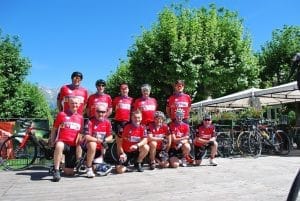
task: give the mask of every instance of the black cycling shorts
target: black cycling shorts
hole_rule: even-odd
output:
[[[63,153],[65,156],[65,168],[73,168],[75,167],[76,159],[76,146],[71,146],[64,143],[64,148]]]

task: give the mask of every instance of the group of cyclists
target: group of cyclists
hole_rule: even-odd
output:
[[[146,156],[149,156],[149,166],[152,171],[157,167],[164,168],[170,167],[175,168],[181,166],[185,167],[189,161],[194,165],[200,165],[204,154],[207,148],[211,148],[210,157],[209,161],[211,165],[217,165],[214,160],[217,152],[216,132],[210,115],[204,115],[203,121],[197,128],[196,133],[191,143],[189,122],[188,122],[191,105],[191,99],[189,95],[184,92],[184,80],[177,80],[174,84],[174,92],[167,100],[166,113],[157,110],[157,102],[155,98],[150,97],[151,87],[148,83],[141,86],[141,97],[134,99],[129,96],[129,86],[125,83],[120,84],[120,95],[112,99],[110,95],[105,93],[106,82],[101,79],[97,80],[95,84],[97,89],[96,93],[89,95],[87,91],[84,87],[80,86],[83,76],[81,72],[73,72],[71,76],[72,83],[61,87],[57,99],[57,105],[59,112],[56,117],[50,135],[49,142],[50,146],[54,147],[54,164],[53,181],[57,182],[61,179],[60,170],[61,161],[64,160],[64,175],[73,175],[76,163],[82,155],[83,149],[86,153],[87,178],[94,178],[98,165],[103,163],[104,154],[108,143],[114,140],[112,135],[113,129],[116,134],[115,138],[117,146],[117,153],[119,160],[115,165],[116,173],[120,174],[126,172],[128,166],[133,165],[138,172],[143,172],[143,162]],[[190,161],[190,153],[192,148],[194,148],[195,159]],[[113,127],[110,120],[108,119],[114,110]],[[84,121],[83,113],[86,112],[88,120]],[[166,114],[171,120],[167,125],[166,118]]]

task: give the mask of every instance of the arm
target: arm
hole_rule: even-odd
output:
[[[158,137],[154,137],[152,133],[149,133],[148,136],[149,141],[162,141],[163,139],[164,138]]]
[[[58,93],[57,100],[56,104],[57,104],[58,111],[62,111],[63,107],[60,99],[60,93]]]
[[[118,136],[116,136],[117,150],[117,152],[119,156],[125,153],[122,147],[122,138]]]
[[[50,134],[49,145],[50,147],[54,147],[55,143],[55,141],[57,134],[57,128],[53,127]]]
[[[107,109],[106,118],[108,118],[112,113],[112,107],[111,107]]]

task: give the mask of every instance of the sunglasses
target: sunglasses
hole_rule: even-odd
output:
[[[100,87],[105,87],[105,85],[103,84],[100,84],[96,86]]]
[[[204,121],[210,121],[212,119],[204,119]]]
[[[97,110],[96,112],[99,113],[106,113],[106,111]]]

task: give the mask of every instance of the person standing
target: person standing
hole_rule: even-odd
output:
[[[173,121],[176,119],[176,111],[180,108],[183,110],[184,114],[183,120],[182,121],[186,123],[189,123],[189,118],[191,106],[191,98],[188,94],[184,93],[184,81],[182,80],[177,80],[174,85],[174,94],[172,95],[167,99],[166,112],[169,118]]]
[[[58,182],[61,178],[59,169],[60,163],[64,153],[65,157],[65,161],[64,174],[69,176],[74,175],[74,169],[76,161],[76,148],[79,143],[79,135],[83,129],[83,116],[77,112],[80,106],[81,99],[77,97],[70,97],[68,101],[69,105],[67,111],[63,111],[59,112],[56,118],[52,129],[50,134],[50,138],[49,142],[51,147],[54,147],[54,166],[53,181]]]
[[[142,113],[142,124],[147,125],[152,122],[154,122],[154,115],[157,108],[157,102],[155,98],[150,97],[151,90],[151,86],[148,84],[143,84],[141,88],[142,96],[143,97],[138,98],[134,101],[133,108],[134,112],[136,110],[140,110]]]
[[[80,86],[82,79],[83,81],[83,76],[81,72],[76,71],[72,73],[71,77],[72,83],[61,87],[57,97],[57,107],[59,111],[68,111],[69,107],[69,103],[70,97],[76,97],[79,101],[79,107],[77,113],[81,114],[83,116],[84,112],[88,97],[88,92],[86,88]]]
[[[90,118],[94,117],[96,112],[96,109],[98,105],[103,105],[106,109],[105,117],[107,118],[111,115],[112,111],[112,101],[111,96],[105,93],[106,82],[104,80],[100,79],[96,81],[95,85],[97,89],[97,92],[89,96],[87,102],[87,116]]]
[[[133,98],[129,97],[129,89],[128,84],[124,83],[123,82],[120,86],[120,96],[115,97],[112,102],[112,106],[114,111],[115,111],[114,122],[114,131],[116,134],[117,135],[123,131],[123,127],[130,121],[130,117],[131,109],[133,102]]]

